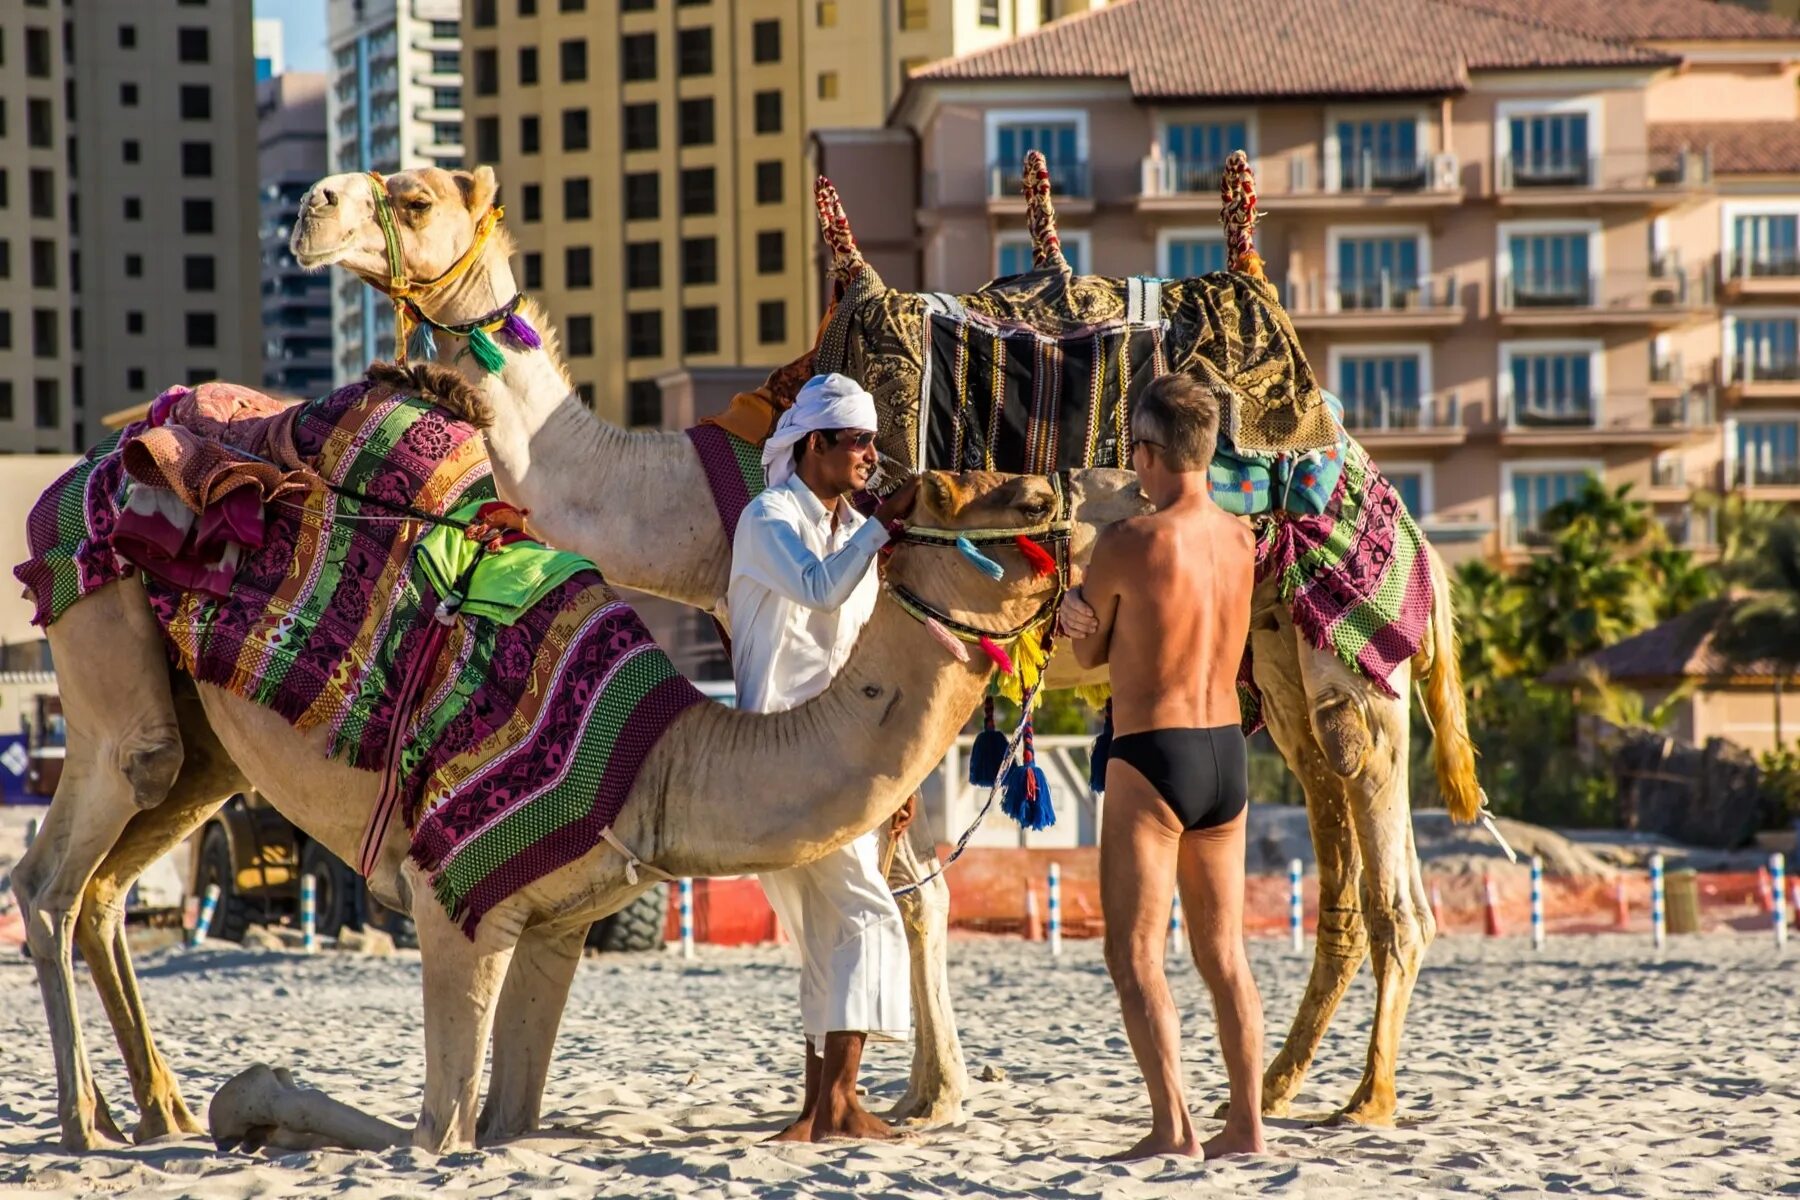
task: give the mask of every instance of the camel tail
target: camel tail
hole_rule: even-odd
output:
[[[1453,820],[1462,823],[1474,823],[1485,800],[1475,770],[1475,750],[1469,731],[1457,649],[1453,596],[1446,571],[1436,552],[1428,547],[1433,596],[1429,636],[1430,663],[1424,693],[1426,711],[1434,731],[1434,763],[1439,786]]]

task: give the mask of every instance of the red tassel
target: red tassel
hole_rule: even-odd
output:
[[[1043,577],[1052,574],[1056,569],[1056,560],[1052,555],[1036,542],[1022,534],[1015,537],[1016,544],[1036,577]]]

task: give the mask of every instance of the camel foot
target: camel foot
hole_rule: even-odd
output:
[[[60,1146],[65,1150],[77,1153],[101,1152],[126,1149],[131,1143],[115,1128],[108,1130],[91,1121],[77,1123],[72,1126],[65,1125],[59,1139]]]
[[[1203,1157],[1203,1151],[1196,1135],[1190,1129],[1185,1136],[1173,1136],[1152,1132],[1129,1149],[1107,1157],[1104,1161],[1113,1162],[1125,1162],[1166,1155],[1173,1155],[1189,1157]]]
[[[1340,1127],[1349,1125],[1379,1127],[1390,1127],[1394,1125],[1396,1105],[1391,1099],[1384,1103],[1373,1100],[1365,1100],[1359,1103],[1355,1102],[1329,1115],[1318,1124],[1325,1127]]]
[[[1287,1095],[1279,1096],[1265,1093],[1262,1103],[1262,1116],[1266,1118],[1285,1118],[1291,1116],[1291,1100]],[[1213,1118],[1224,1122],[1229,1118],[1230,1102],[1221,1102],[1213,1112]]]
[[[182,1136],[205,1136],[208,1130],[192,1115],[179,1094],[173,1094],[166,1103],[144,1111],[134,1131],[133,1141],[138,1144],[173,1135]]]
[[[933,1126],[959,1123],[963,1118],[962,1097],[947,1089],[940,1089],[928,1094],[915,1094],[910,1091],[887,1113],[887,1121],[912,1126]]]

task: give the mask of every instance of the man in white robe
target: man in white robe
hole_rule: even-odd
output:
[[[744,510],[736,532],[727,602],[738,704],[747,711],[772,712],[793,708],[821,693],[844,662],[877,601],[880,584],[873,563],[893,524],[910,510],[915,488],[910,482],[883,503],[873,519],[862,518],[845,497],[868,485],[876,467],[874,401],[856,382],[836,374],[815,377],[803,387],[763,448],[768,487]],[[801,1015],[807,1046],[805,1100],[802,1115],[777,1137],[784,1140],[895,1136],[891,1127],[864,1111],[856,1098],[856,1080],[866,1039],[906,1040],[911,1026],[908,953],[901,916],[878,864],[878,832],[871,832],[813,863],[760,876],[766,895],[802,954]],[[895,818],[896,834],[912,816],[911,801]]]

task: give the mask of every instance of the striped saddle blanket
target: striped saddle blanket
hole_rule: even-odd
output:
[[[594,568],[573,572],[510,624],[465,612],[446,622],[435,617],[441,598],[415,552],[429,525],[404,510],[442,516],[495,496],[489,466],[477,431],[424,398],[363,381],[301,406],[289,429],[293,447],[319,484],[266,505],[261,545],[243,550],[228,598],[172,585],[145,571],[144,582],[177,669],[277,712],[298,729],[328,731],[330,755],[383,776],[380,803],[406,822],[414,860],[431,873],[440,900],[471,937],[484,914],[515,891],[594,850],[618,815],[646,757],[677,715],[701,698]],[[85,594],[134,570],[114,552],[110,536],[133,481],[124,467],[124,447],[150,428],[145,421],[98,446],[39,498],[27,522],[31,558],[15,572],[35,594],[39,624],[53,623]]]

